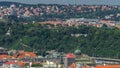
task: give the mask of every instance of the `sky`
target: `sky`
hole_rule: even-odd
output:
[[[44,4],[42,3],[47,4],[80,4],[84,5],[82,4],[90,5],[94,5],[98,4],[103,5],[120,5],[120,0],[0,0],[1,1],[10,1],[23,3],[34,4],[38,4],[39,3]]]

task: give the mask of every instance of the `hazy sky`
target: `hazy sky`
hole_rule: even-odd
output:
[[[114,5],[120,5],[120,0],[0,0],[1,1],[12,1],[17,2],[28,3],[33,4],[31,3],[35,4],[40,3],[53,4],[76,4],[74,3],[79,4],[90,4],[88,5],[95,4],[101,4]]]

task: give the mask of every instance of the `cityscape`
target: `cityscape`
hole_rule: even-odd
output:
[[[119,44],[120,40],[120,5],[105,4],[101,5],[97,4],[93,5],[81,4],[57,4],[59,3],[53,4],[32,4],[19,2],[1,1],[0,2],[0,68],[120,68],[120,48]]]

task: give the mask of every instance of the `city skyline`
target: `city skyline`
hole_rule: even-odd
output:
[[[82,4],[91,5],[120,5],[120,1],[118,0],[33,0],[35,1],[31,0],[0,0],[0,1],[4,1],[17,2],[31,4],[39,4],[37,3],[44,4],[79,4],[84,5]]]

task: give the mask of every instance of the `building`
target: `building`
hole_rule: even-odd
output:
[[[13,56],[15,58],[23,59],[24,58],[33,58],[38,56],[34,53],[32,52],[20,52],[22,53],[18,53]]]

